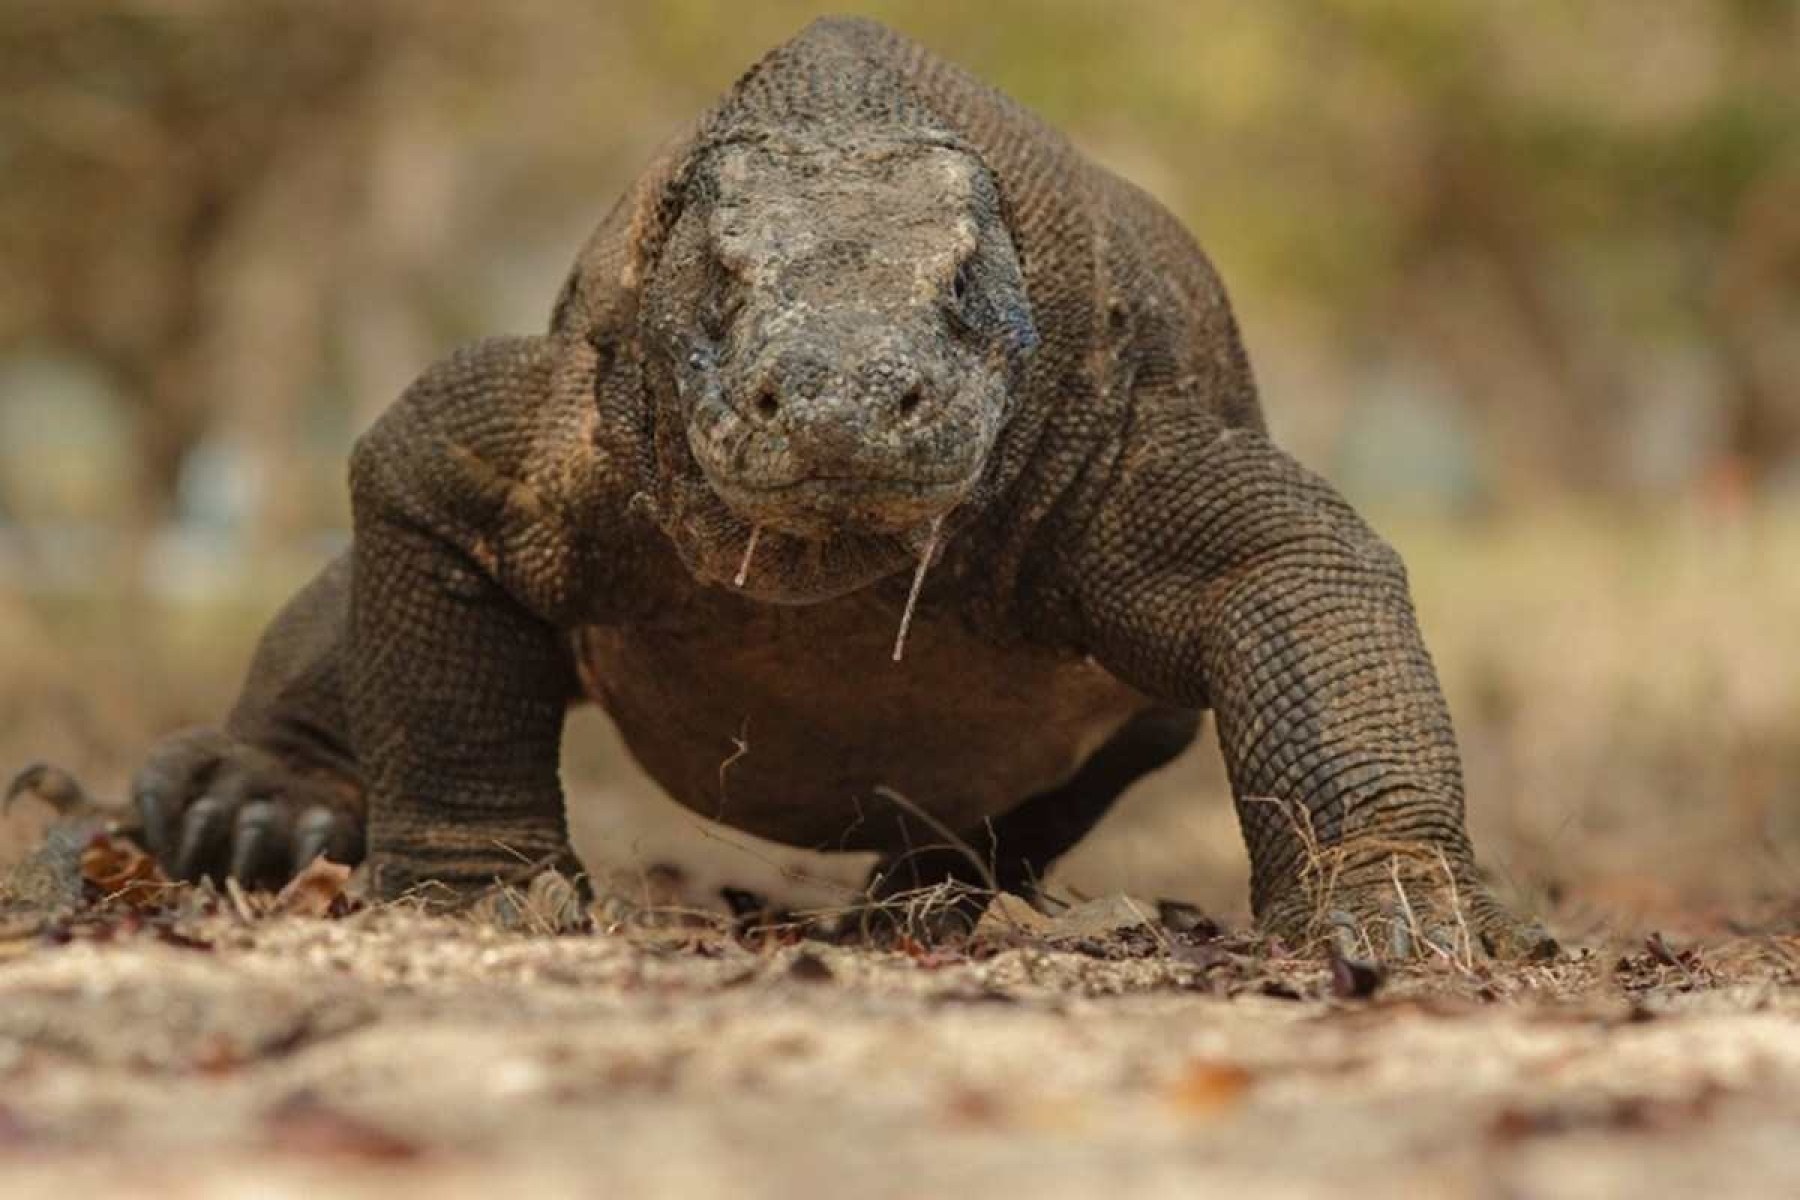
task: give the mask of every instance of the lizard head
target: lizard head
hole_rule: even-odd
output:
[[[712,147],[688,174],[677,219],[644,287],[644,325],[652,378],[661,379],[659,424],[680,433],[680,468],[736,518],[739,548],[745,527],[789,542],[814,543],[814,560],[836,543],[883,541],[915,549],[936,523],[975,492],[1006,419],[1017,373],[1037,339],[1020,264],[994,180],[976,155],[940,140],[817,137],[802,141],[730,141]],[[699,547],[701,558],[714,559],[724,547]]]

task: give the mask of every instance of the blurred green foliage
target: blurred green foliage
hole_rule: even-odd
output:
[[[1498,6],[1466,0],[887,1],[851,6],[898,27],[1034,107],[1096,157],[1154,192],[1193,227],[1232,287],[1279,433],[1358,493],[1457,505],[1500,505],[1571,492],[1642,498],[1693,490],[1777,493],[1800,478],[1800,6],[1787,0],[1527,0]],[[488,331],[538,327],[571,252],[654,145],[708,105],[759,54],[826,9],[800,0],[447,4],[432,0],[13,0],[0,25],[0,406],[46,357],[102,373],[136,442],[119,466],[121,519],[174,511],[197,446],[221,439],[248,460],[247,520],[277,536],[342,519],[335,464],[351,431],[449,344]],[[0,478],[0,509],[30,507]],[[289,463],[295,443],[316,447],[317,464]],[[18,446],[0,447],[0,470],[17,471]],[[1417,436],[1364,434],[1400,420]]]
[[[856,4],[1014,95],[1181,215],[1222,268],[1281,440],[1361,499],[1437,511],[1381,515],[1411,567],[1420,612],[1458,718],[1480,846],[1514,885],[1617,879],[1740,900],[1794,878],[1800,699],[1792,669],[1800,521],[1764,509],[1800,490],[1800,5],[1790,0],[1031,0]],[[466,338],[541,328],[573,252],[655,146],[717,98],[753,59],[824,9],[798,0],[516,0],[6,0],[0,7],[0,658],[0,758],[66,761],[120,787],[153,732],[215,717],[228,703],[255,631],[346,521],[342,466],[350,437],[426,364]],[[1221,778],[1170,773],[1071,869],[1091,884],[1240,904],[1242,853]],[[1218,891],[1196,894],[1195,854],[1219,867]],[[572,778],[612,778],[616,757]]]

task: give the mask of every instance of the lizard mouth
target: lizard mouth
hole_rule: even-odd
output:
[[[707,471],[708,483],[729,509],[753,527],[767,527],[811,539],[849,532],[864,534],[897,534],[918,528],[947,513],[971,493],[977,474],[942,480],[856,476],[813,476],[771,484],[753,484],[723,479]]]

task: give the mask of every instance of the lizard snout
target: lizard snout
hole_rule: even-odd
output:
[[[959,477],[968,469],[955,453],[946,454],[945,435],[956,427],[949,388],[913,354],[887,340],[888,346],[839,357],[808,347],[791,347],[765,356],[737,387],[727,387],[725,396],[736,445],[731,456],[744,486],[772,488],[804,483],[931,485],[940,481],[947,466]]]
[[[837,452],[854,453],[854,443],[862,437],[927,417],[944,390],[915,362],[900,354],[871,355],[847,371],[821,356],[801,351],[775,355],[743,388],[735,408],[746,422],[775,432],[851,439]]]
[[[727,380],[716,407],[702,409],[690,430],[690,443],[715,490],[746,520],[814,537],[849,528],[869,532],[914,528],[948,510],[965,495],[987,452],[992,429],[980,391],[961,394],[927,363],[891,347],[884,350],[834,358],[812,348],[789,348],[765,357],[734,386]]]

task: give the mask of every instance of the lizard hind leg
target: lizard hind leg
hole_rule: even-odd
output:
[[[1054,864],[1088,834],[1135,782],[1179,757],[1196,739],[1203,715],[1194,710],[1159,706],[1137,715],[1110,738],[1063,784],[1032,796],[980,830],[965,834],[953,845],[925,830],[912,840],[920,848],[889,856],[874,867],[870,888],[874,908],[892,907],[896,898],[942,884],[951,884],[956,900],[925,932],[937,935],[972,929],[995,890],[1016,893],[1042,906],[1042,883]]]

